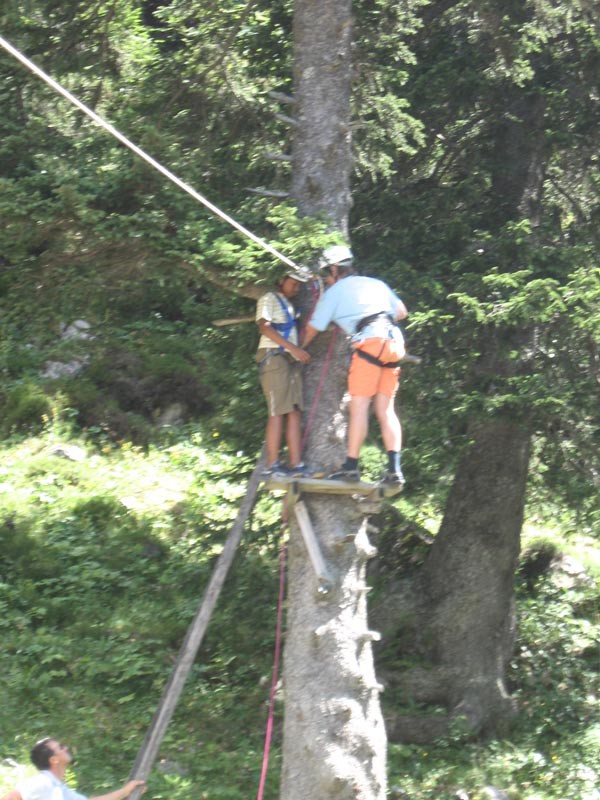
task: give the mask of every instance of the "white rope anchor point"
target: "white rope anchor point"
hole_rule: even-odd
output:
[[[136,145],[105,120],[88,107],[42,70],[0,35],[0,44],[4,49],[57,92],[74,105],[123,144],[180,188],[238,231],[291,268],[298,269],[296,264],[265,241],[246,228],[220,209]]]

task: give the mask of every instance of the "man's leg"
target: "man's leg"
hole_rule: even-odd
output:
[[[380,393],[376,393],[374,400],[374,410],[380,425],[383,442],[387,451],[401,451],[402,437],[401,424],[394,407],[394,396],[390,397]]]
[[[278,460],[281,438],[283,427],[283,415],[270,415],[267,420],[265,435],[267,462],[268,467],[272,466],[274,462]]]
[[[371,405],[371,397],[350,396],[350,411],[348,423],[348,432],[346,448],[346,459],[340,468],[329,475],[330,480],[360,481],[360,472],[358,464],[358,457],[363,443],[367,437],[369,426],[369,409]]]
[[[339,470],[333,473],[329,477],[336,480],[356,480],[360,479],[359,463],[358,463],[360,451],[368,433],[369,413],[372,397],[372,393],[370,387],[376,385],[376,379],[379,369],[354,355],[352,359],[348,379],[348,387],[350,395],[348,432],[347,437],[347,452],[346,459]]]
[[[369,412],[372,397],[351,396],[349,410],[349,424],[347,442],[347,453],[348,457],[358,459],[361,447],[365,440],[368,432]]]
[[[330,474],[329,478],[335,480],[356,481],[360,480],[360,473],[358,460],[361,447],[367,435],[370,403],[372,398],[359,396],[351,396],[349,410],[349,420],[347,440],[347,453],[345,461],[338,470]]]
[[[386,471],[383,477],[383,482],[392,485],[399,486],[405,483],[401,465],[401,451],[402,437],[401,424],[394,407],[394,393],[390,395],[379,392],[375,397],[374,404],[374,409],[380,425],[383,440],[387,453],[388,462]]]

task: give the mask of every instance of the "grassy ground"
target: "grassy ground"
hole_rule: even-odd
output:
[[[70,431],[51,425],[43,434],[6,440],[0,451],[0,668],[2,675],[0,726],[0,792],[28,772],[27,751],[34,740],[48,734],[69,742],[77,754],[71,777],[84,793],[97,794],[125,781],[181,642],[237,509],[251,465],[250,460],[219,445],[211,430],[190,429],[148,450],[74,437]],[[564,525],[552,527],[531,521],[523,543],[527,559],[518,586],[520,632],[509,681],[521,708],[510,740],[474,744],[462,740],[460,733],[429,747],[390,746],[390,797],[414,800],[487,800],[486,786],[501,789],[513,800],[598,800],[600,726],[597,715],[596,670],[598,552],[588,532]],[[162,750],[162,758],[149,783],[148,799],[225,798],[239,800],[257,793],[274,634],[280,508],[270,496],[261,498]],[[277,798],[280,707],[266,798]],[[561,564],[537,577],[525,568],[539,557]]]

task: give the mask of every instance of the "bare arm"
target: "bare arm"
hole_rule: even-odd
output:
[[[406,318],[408,314],[407,310],[405,306],[402,302],[400,302],[400,306],[396,311],[394,317],[394,319],[398,321]]]
[[[134,789],[145,784],[145,782],[141,780],[131,780],[125,784],[120,788],[109,793],[89,798],[89,800],[123,800],[129,796]],[[8,800],[12,800],[12,798],[8,798]],[[5,798],[0,799],[5,800]]]
[[[6,794],[1,797],[0,800],[22,800],[22,796],[18,790],[15,789],[10,791]]]
[[[307,324],[305,328],[304,336],[302,345],[305,349],[308,345],[315,337],[320,332],[309,324]]]
[[[258,324],[260,333],[268,338],[276,344],[283,347],[302,363],[306,364],[311,360],[311,356],[303,349],[285,339],[280,333],[273,328],[270,322],[264,319],[259,319]]]

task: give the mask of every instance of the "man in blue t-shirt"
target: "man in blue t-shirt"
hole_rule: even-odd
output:
[[[382,438],[388,454],[388,464],[382,482],[393,485],[401,485],[405,482],[400,463],[401,441],[401,425],[394,407],[394,400],[399,381],[399,362],[404,355],[404,344],[401,332],[394,322],[408,316],[405,305],[382,280],[356,275],[353,265],[353,255],[348,247],[340,245],[326,248],[320,265],[329,287],[321,297],[307,325],[302,347],[306,347],[318,333],[325,330],[330,323],[335,323],[350,336],[353,353],[348,379],[350,399],[348,435],[346,460],[339,470],[329,475],[329,479],[353,482],[360,480],[359,453],[368,431],[369,410],[372,402],[381,430]]]
[[[39,771],[35,776],[18,784],[15,789],[2,796],[1,800],[88,800],[86,796],[72,789],[64,783],[66,771],[72,759],[68,746],[50,738],[44,738],[35,744],[31,752],[31,760]],[[143,780],[131,780],[118,789],[102,795],[97,795],[89,800],[123,800],[129,796],[135,788],[145,785]]]

